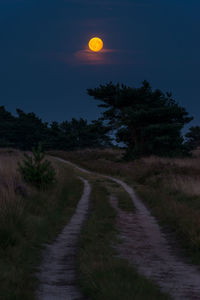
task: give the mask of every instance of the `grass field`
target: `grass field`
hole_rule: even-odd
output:
[[[43,245],[45,243],[49,243],[53,240],[68,221],[73,214],[82,193],[83,183],[75,175],[71,167],[52,161],[57,173],[57,183],[45,192],[37,191],[23,182],[17,170],[17,161],[22,160],[23,156],[21,152],[13,150],[1,150],[0,153],[0,234],[0,300],[31,300],[36,298],[34,294],[38,283],[35,274],[41,261]]]
[[[0,300],[31,300],[35,299],[34,293],[38,284],[35,274],[42,258],[43,245],[52,241],[72,216],[83,189],[83,183],[76,176],[80,174],[72,168],[50,157],[57,174],[57,182],[46,192],[39,191],[23,182],[17,169],[17,162],[23,159],[22,152],[11,149],[0,149],[0,156],[0,296]],[[48,153],[74,162],[90,170],[120,178],[132,185],[151,211],[158,219],[161,225],[173,232],[178,241],[190,259],[196,264],[200,264],[200,191],[199,187],[200,173],[200,158],[172,159],[153,157],[145,158],[132,162],[124,162],[121,158],[124,150],[111,149],[107,150],[89,150],[69,152],[57,151]],[[120,208],[126,211],[131,211],[135,209],[131,200],[117,184],[109,180],[87,175],[92,185],[91,205],[89,217],[84,226],[79,244],[79,282],[84,292],[89,298],[95,300],[130,299],[170,299],[167,295],[161,294],[158,288],[150,281],[139,275],[134,268],[125,261],[116,257],[112,245],[118,242],[115,226],[116,214],[109,202],[109,194],[115,194]]]
[[[190,261],[196,264],[200,264],[200,173],[200,157],[186,158],[181,159],[175,158],[162,158],[154,157],[144,158],[131,162],[124,162],[121,158],[124,151],[115,149],[103,150],[95,149],[93,150],[88,149],[80,151],[69,152],[59,151],[50,153],[56,155],[74,162],[92,171],[110,175],[124,179],[129,184],[133,186],[142,199],[150,209],[153,215],[156,216],[161,225],[165,227],[176,239]]]

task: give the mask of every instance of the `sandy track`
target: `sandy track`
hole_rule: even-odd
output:
[[[117,207],[115,198],[111,198],[113,204],[118,213],[119,217],[117,223],[120,232],[120,236],[122,240],[122,244],[118,248],[121,257],[127,259],[136,266],[139,272],[147,277],[152,279],[160,286],[161,290],[170,294],[175,300],[189,300],[200,299],[200,272],[199,268],[186,263],[179,257],[175,255],[173,250],[169,244],[165,235],[161,230],[155,218],[150,213],[146,207],[136,195],[133,189],[124,182],[113,177],[94,173],[79,167],[72,163],[59,158],[57,159],[75,167],[79,170],[86,173],[95,174],[114,181],[122,186],[132,199],[136,208],[136,212],[132,213],[124,212]]]
[[[39,289],[36,294],[36,298],[39,300],[80,300],[84,299],[82,296],[76,283],[75,258],[78,238],[83,222],[87,215],[91,188],[87,180],[80,178],[84,183],[84,190],[81,198],[77,206],[76,210],[69,223],[64,227],[63,231],[59,234],[54,243],[47,246],[44,253],[44,259],[39,271],[38,276],[40,283]]]
[[[170,294],[173,299],[187,300],[200,299],[200,273],[198,269],[193,266],[186,264],[173,254],[173,250],[170,246],[165,236],[161,231],[157,223],[153,217],[137,210],[135,213],[127,213],[118,208],[116,198],[111,196],[111,202],[117,211],[118,213],[117,226],[119,230],[122,243],[116,246],[120,257],[128,260],[137,267],[140,273],[154,280],[160,287],[162,291]]]

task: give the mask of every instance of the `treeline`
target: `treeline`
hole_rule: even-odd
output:
[[[113,146],[111,138],[109,134],[115,132],[115,140],[126,148],[125,159],[134,159],[143,156],[155,155],[162,156],[180,156],[189,154],[190,150],[200,146],[200,126],[191,127],[185,138],[182,134],[182,130],[193,118],[186,110],[175,101],[170,93],[164,93],[158,89],[153,90],[148,82],[145,80],[139,88],[127,86],[123,84],[114,84],[111,82],[105,85],[101,85],[96,88],[87,90],[88,94],[100,102],[99,107],[103,107],[104,111],[101,118],[94,120],[89,125],[87,121],[81,118],[77,120],[73,117],[71,121],[64,121],[60,123],[54,121],[50,124],[44,122],[33,113],[25,113],[21,109],[17,109],[17,116],[13,116],[10,112],[6,111],[5,106],[0,106],[0,147],[12,147],[24,150],[29,150],[41,143],[44,150],[49,150],[53,149],[62,150],[73,150],[86,148],[107,147]]]
[[[78,120],[74,118],[70,121],[64,121],[60,123],[55,121],[50,124],[44,122],[32,112],[30,113],[26,113],[20,109],[16,110],[18,116],[14,116],[6,110],[4,106],[0,106],[0,147],[12,147],[24,150],[30,150],[35,147],[40,143],[42,144],[44,150],[54,149],[63,150],[71,150],[84,148],[103,147],[109,147],[111,144],[111,139],[108,134],[109,129],[103,125],[102,121],[98,120],[93,121],[89,125],[87,121],[81,118]]]

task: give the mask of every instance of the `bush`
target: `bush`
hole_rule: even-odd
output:
[[[55,177],[56,173],[50,162],[50,161],[47,160],[43,161],[45,155],[40,144],[37,149],[33,148],[32,151],[33,157],[25,153],[24,154],[25,159],[23,161],[23,165],[19,162],[18,161],[19,171],[26,182],[31,184],[35,186],[40,189],[42,188],[44,189],[55,181]]]

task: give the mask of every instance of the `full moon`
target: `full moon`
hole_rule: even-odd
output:
[[[88,43],[90,50],[91,50],[95,52],[98,52],[102,50],[103,46],[103,42],[100,38],[96,37],[95,37],[91,39],[90,38],[89,45]]]

